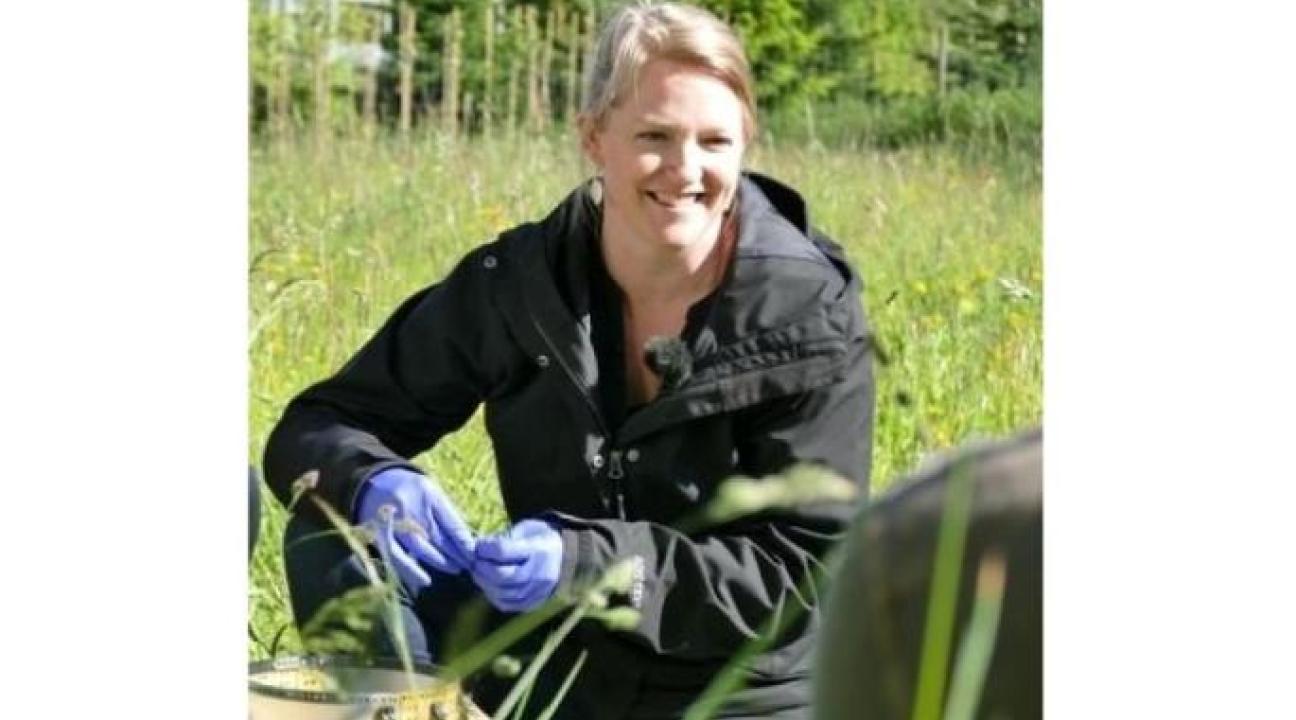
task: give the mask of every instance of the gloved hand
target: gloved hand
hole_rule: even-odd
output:
[[[543,520],[529,519],[522,521],[503,533],[479,539],[476,544],[475,561],[471,570],[473,579],[494,607],[507,612],[525,612],[535,609],[551,596],[557,587],[561,574],[563,547],[561,536],[556,528]]]
[[[379,508],[377,525],[374,540],[385,566],[394,570],[401,583],[414,598],[432,583],[432,577],[400,544],[396,539],[395,505],[384,505]]]
[[[432,569],[450,574],[457,574],[470,568],[473,562],[475,538],[447,495],[430,479],[419,473],[403,468],[388,468],[367,479],[361,495],[356,521],[377,526],[376,543],[386,562],[394,568],[406,586],[416,593],[431,582],[431,578],[418,562],[426,563]],[[380,509],[391,505],[395,510],[390,520],[380,517]]]

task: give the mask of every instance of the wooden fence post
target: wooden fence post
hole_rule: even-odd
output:
[[[538,126],[540,114],[540,77],[539,44],[537,38],[537,29],[535,19],[535,5],[527,5],[522,13],[526,19],[526,128],[533,129]]]
[[[568,35],[568,62],[566,82],[566,99],[565,122],[570,125],[574,122],[579,107],[580,81],[578,70],[578,59],[582,43],[581,36],[581,28],[582,14],[574,8],[570,16],[570,24]]]
[[[548,127],[552,114],[551,72],[556,31],[559,20],[559,7],[551,6],[546,13],[541,53],[540,90],[540,128],[544,129]]]
[[[407,3],[402,2],[400,9],[400,130],[403,137],[408,137],[412,124],[413,90],[412,86],[415,55],[415,26],[416,20],[414,8]]]
[[[946,96],[947,84],[948,51],[949,39],[949,28],[947,23],[942,22],[940,29],[939,43],[938,48],[938,91],[939,95],[942,99]]]
[[[511,138],[517,125],[518,111],[518,88],[521,72],[520,68],[521,60],[515,52],[510,59],[508,75],[507,104],[507,131]]]
[[[461,116],[459,122],[459,128],[464,135],[468,136],[471,132],[474,109],[475,98],[473,92],[466,92],[462,102]]]
[[[523,82],[522,75],[526,70],[524,58],[525,46],[520,53],[515,45],[513,52],[509,53],[508,72],[508,136],[512,138],[518,123],[518,107],[521,101],[519,97],[521,90],[518,86]],[[512,14],[512,21],[507,24],[514,39],[520,36],[525,42],[526,34],[525,13],[515,5]]]
[[[946,97],[948,81],[948,75],[949,27],[948,22],[942,22],[940,28],[938,55],[938,105],[941,117],[941,123],[942,139],[948,139],[950,133],[949,122],[949,114],[946,105]]]
[[[291,99],[292,93],[292,22],[282,15],[278,18],[280,22],[280,43],[277,49],[278,69],[273,96],[273,125],[277,139],[284,140],[289,136],[292,107]]]
[[[483,98],[481,102],[482,116],[482,132],[484,136],[489,136],[492,127],[494,106],[494,3],[488,0],[484,11],[485,25],[484,29],[485,59]]]
[[[584,65],[594,62],[595,43],[599,29],[596,11],[592,10],[585,16],[584,31],[582,39],[582,73],[588,73],[588,68]]]
[[[329,18],[321,7],[319,0],[314,0],[308,7],[308,23],[310,27],[312,67],[313,121],[315,133],[316,148],[321,151],[326,148],[331,130],[331,107],[328,54],[331,34]]]
[[[381,56],[373,58],[373,62],[365,71],[362,105],[363,133],[366,138],[372,138],[376,132],[377,122],[377,106],[378,72]],[[371,13],[367,15],[370,21],[369,34],[369,40],[371,45],[381,48],[381,42],[383,31],[383,17],[377,13]]]
[[[537,21],[537,11],[535,7],[528,5],[524,10],[526,26],[527,68],[527,124],[529,129],[533,131],[539,129],[540,120],[539,55]]]
[[[441,105],[443,130],[451,136],[457,135],[459,114],[461,34],[459,8],[454,8],[449,15],[443,17],[443,68]]]

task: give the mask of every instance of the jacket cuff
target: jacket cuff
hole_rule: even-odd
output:
[[[592,544],[583,531],[559,527],[563,545],[563,553],[559,581],[556,593],[569,594],[583,582],[587,581],[592,572],[593,558]]]
[[[346,497],[346,516],[351,523],[356,523],[360,506],[364,493],[368,488],[368,481],[374,476],[383,471],[394,468],[403,468],[424,475],[422,470],[408,461],[398,460],[390,460],[376,463],[357,471],[354,476],[359,479],[353,482],[350,490]]]

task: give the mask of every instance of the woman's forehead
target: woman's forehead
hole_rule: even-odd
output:
[[[659,124],[672,125],[686,119],[723,125],[736,121],[741,123],[743,115],[742,101],[726,82],[708,69],[670,60],[654,59],[644,65],[638,77],[621,101],[614,106],[613,112],[632,119]]]

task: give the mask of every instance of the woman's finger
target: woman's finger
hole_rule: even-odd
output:
[[[429,496],[425,509],[428,521],[429,540],[451,561],[457,564],[460,570],[469,567],[474,556],[476,540],[471,530],[446,497]]]
[[[528,608],[527,600],[531,594],[525,586],[515,590],[498,590],[486,594],[496,608],[508,612],[519,612]]]
[[[457,574],[463,569],[450,559],[432,543],[415,533],[402,533],[396,537],[407,552],[437,570],[450,574]]]
[[[533,544],[528,538],[518,538],[508,534],[500,534],[480,538],[476,544],[476,558],[499,563],[520,563],[530,559],[533,553]]]
[[[480,586],[501,589],[512,588],[526,583],[529,577],[523,564],[509,563],[504,564],[487,561],[478,561],[473,565],[472,574],[476,583]]]
[[[431,583],[431,578],[405,550],[396,539],[391,522],[383,523],[377,535],[377,544],[382,558],[387,567],[394,571],[402,584],[415,596]]]

